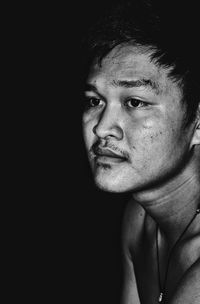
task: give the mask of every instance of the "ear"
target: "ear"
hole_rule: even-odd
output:
[[[191,144],[191,146],[198,145],[200,145],[200,102],[198,108],[197,113],[197,117],[196,121],[195,128]]]

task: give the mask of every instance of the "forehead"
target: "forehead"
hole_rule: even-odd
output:
[[[102,81],[110,83],[116,80],[127,80],[148,79],[157,84],[157,86],[163,89],[167,87],[170,81],[168,74],[170,70],[160,67],[153,62],[151,58],[152,51],[148,50],[144,47],[131,46],[119,46],[114,48],[102,61],[100,66],[96,61],[92,66],[88,78],[88,82],[91,83],[97,84]]]

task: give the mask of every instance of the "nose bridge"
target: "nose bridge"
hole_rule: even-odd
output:
[[[99,117],[98,121],[94,129],[95,134],[100,137],[103,138],[107,136],[114,136],[118,138],[121,138],[122,134],[122,130],[119,123],[119,113],[117,107],[109,104],[109,105],[106,106]]]

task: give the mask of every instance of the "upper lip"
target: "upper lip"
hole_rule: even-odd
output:
[[[126,158],[122,155],[120,155],[107,148],[102,148],[98,147],[94,149],[94,151],[95,155],[100,156],[104,156],[118,158],[124,159]]]

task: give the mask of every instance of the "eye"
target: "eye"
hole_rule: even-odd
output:
[[[86,97],[86,106],[89,108],[100,107],[98,106],[102,105],[102,100],[98,98],[94,97]]]
[[[130,108],[138,108],[143,107],[148,105],[144,102],[138,99],[134,98],[130,98],[125,101],[125,105]]]

